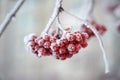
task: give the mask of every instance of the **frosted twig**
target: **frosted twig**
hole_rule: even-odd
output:
[[[93,31],[99,42],[100,47],[103,54],[103,58],[105,66],[105,73],[108,73],[109,71],[109,65],[107,59],[106,54],[102,40],[100,36],[96,30],[90,23],[85,21],[78,17],[72,14],[65,10],[63,11],[68,14],[69,15],[70,15],[80,21]]]
[[[58,23],[58,28],[62,30],[63,34],[64,33],[66,32],[62,26],[59,19],[59,16],[57,16],[56,19],[57,25]]]
[[[18,11],[22,6],[25,1],[26,0],[19,0],[11,11],[12,12],[8,13],[6,17],[2,23],[1,22],[0,29],[0,37],[1,37],[3,33],[11,21],[13,17],[14,18],[15,17]]]
[[[43,32],[43,34],[45,33],[49,33],[48,32],[51,26],[55,20],[57,16],[60,11],[60,7],[61,7],[62,0],[56,0],[56,4],[52,15],[48,22],[48,23],[45,28]]]

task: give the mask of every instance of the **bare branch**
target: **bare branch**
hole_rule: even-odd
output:
[[[1,22],[0,29],[0,37],[1,37],[3,33],[9,24],[12,20],[12,17],[13,19],[16,15],[18,11],[21,7],[25,1],[26,0],[19,0],[11,11],[12,12],[8,13],[6,17],[2,23]]]

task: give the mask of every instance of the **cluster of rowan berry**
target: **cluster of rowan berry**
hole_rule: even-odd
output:
[[[93,27],[97,30],[100,35],[103,35],[107,30],[105,26],[97,23],[93,20],[90,22]],[[90,38],[94,36],[95,36],[95,35],[92,30],[87,27],[87,26],[83,24],[82,27],[82,31],[86,32],[87,34],[88,32],[89,38]]]
[[[73,55],[78,53],[81,48],[83,48],[87,47],[88,43],[87,44],[88,34],[84,32],[82,32],[76,31],[78,32],[71,33],[67,32],[62,34],[61,38],[56,37],[51,35],[45,34],[41,36],[37,37],[35,34],[31,34],[25,37],[24,43],[25,41],[26,46],[30,51],[38,56],[48,56],[52,55],[53,56],[57,59],[61,60],[65,60],[67,58],[71,58]]]

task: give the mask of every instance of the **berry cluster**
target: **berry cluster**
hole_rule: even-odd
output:
[[[106,31],[107,30],[105,26],[97,23],[93,20],[89,23],[92,23],[90,24],[94,26],[92,27],[96,27],[94,28],[100,33],[98,34],[103,35]],[[89,37],[90,38],[94,36],[94,34],[92,30],[88,28],[87,27],[87,26],[83,24],[82,27],[82,31],[83,31],[87,33],[88,33]]]
[[[71,33],[68,32],[64,33],[60,39],[56,37],[51,36],[47,34],[37,37],[35,34],[29,35],[25,37],[25,41],[24,41],[27,46],[28,49],[32,52],[38,56],[48,56],[52,55],[53,56],[57,59],[64,60],[67,58],[71,58],[73,55],[78,53],[81,48],[83,48],[87,47],[88,44],[87,43],[88,34],[83,32],[82,33],[78,31],[77,32]]]

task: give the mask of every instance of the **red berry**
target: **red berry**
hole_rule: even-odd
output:
[[[38,51],[40,47],[38,46],[40,45],[35,45],[35,51]]]
[[[81,34],[82,38],[86,38],[87,39],[89,35],[87,33],[83,32]]]
[[[38,41],[42,39],[42,37],[37,37],[35,40],[36,43],[38,43]]]
[[[77,32],[75,33],[76,37],[76,41],[81,41],[82,40],[81,33],[79,32]]]
[[[81,34],[83,41],[86,41],[88,38],[88,34],[84,32],[81,33]]]
[[[50,38],[50,42],[55,42],[57,39],[58,38],[52,37]]]
[[[99,32],[102,36],[107,30],[105,26],[101,25],[101,30],[100,28]]]
[[[50,40],[50,36],[49,35],[45,35],[43,36],[42,36],[45,41],[49,41]]]
[[[61,47],[65,46],[65,44],[63,40],[57,40],[57,44],[60,48]]]
[[[35,48],[36,43],[33,41],[29,41],[31,42],[28,42],[27,46],[29,46],[33,48],[34,46]]]
[[[69,41],[66,39],[61,40],[67,45],[68,43],[69,45]]]
[[[58,51],[59,49],[58,45],[54,42],[53,44],[52,42],[50,47],[52,51]]]
[[[51,43],[48,41],[47,40],[44,44],[44,48],[50,48]]]
[[[85,43],[81,44],[82,48],[84,48],[88,46],[88,43],[87,42],[83,42]]]
[[[76,48],[74,44],[69,44],[67,49],[69,49],[67,50],[73,52],[77,49]]]
[[[81,44],[76,44],[76,51],[79,51],[81,48]]]
[[[38,56],[38,51],[34,51],[32,52]]]
[[[45,56],[47,54],[47,50],[45,48],[41,48],[40,47],[39,52],[41,52],[41,55]]]
[[[59,53],[62,54],[67,52],[67,49],[65,47],[61,47],[59,50]]]
[[[66,57],[68,58],[70,58],[74,55],[72,54],[66,53]]]
[[[67,40],[70,41],[75,41],[76,37],[74,34],[67,33],[66,36]]]
[[[39,46],[43,46],[45,42],[45,40],[41,39],[39,39],[38,42]]]
[[[65,54],[60,54],[59,56],[60,60],[65,60],[66,58],[66,54],[64,53]]]

